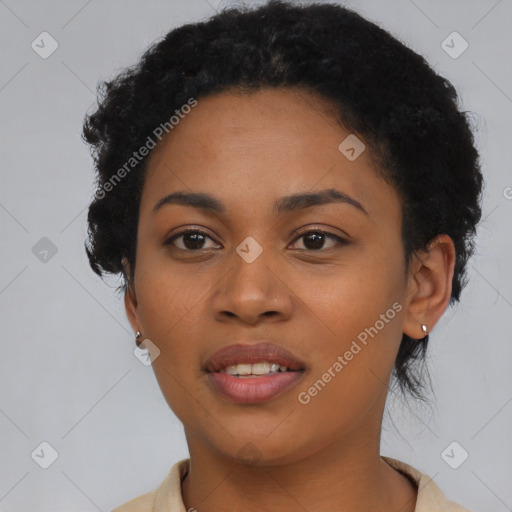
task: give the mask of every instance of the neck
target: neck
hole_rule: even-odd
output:
[[[378,512],[393,510],[404,512],[414,512],[417,492],[408,479],[381,459],[379,452],[380,432],[362,432],[359,428],[357,438],[352,437],[332,444],[313,454],[291,462],[279,464],[259,461],[252,465],[245,464],[236,459],[227,457],[201,445],[198,439],[187,433],[190,455],[190,469],[182,484],[182,494],[186,510],[196,510],[200,512],[217,512],[226,508],[227,503],[233,508],[250,512],[268,509],[283,512],[295,512],[299,510],[330,512],[351,512],[355,510]]]

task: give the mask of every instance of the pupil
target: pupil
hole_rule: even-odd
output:
[[[185,246],[189,249],[200,249],[201,247],[201,243],[204,242],[204,235],[197,233],[189,233],[184,235],[183,240]],[[192,239],[192,244],[186,242],[189,240]]]
[[[320,249],[323,245],[324,239],[324,235],[319,233],[312,233],[314,234],[307,235],[304,242],[305,246],[312,249]],[[309,247],[305,240],[313,240],[313,245],[309,244]]]

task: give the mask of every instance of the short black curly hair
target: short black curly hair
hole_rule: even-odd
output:
[[[302,88],[329,100],[335,106],[341,123],[367,143],[382,175],[399,193],[403,209],[402,234],[407,267],[415,251],[427,248],[429,241],[439,234],[448,234],[455,244],[456,258],[450,305],[458,299],[466,281],[466,262],[473,252],[476,226],[481,217],[480,201],[483,181],[468,114],[459,110],[456,91],[450,82],[436,73],[423,58],[378,26],[351,10],[337,5],[320,3],[305,5],[273,0],[259,7],[230,7],[204,21],[180,26],[149,47],[136,65],[124,69],[114,79],[98,84],[98,108],[84,120],[83,138],[90,145],[97,174],[97,190],[88,210],[88,239],[85,245],[91,268],[102,277],[106,272],[123,276],[123,291],[134,276],[139,207],[148,157],[138,157],[134,171],[127,172],[126,164],[146,143],[157,127],[169,122],[171,115],[193,99],[233,88],[254,91],[264,87]],[[423,401],[423,383],[413,372],[413,361],[424,361],[428,339],[416,340],[403,334],[393,373],[404,395],[406,390]],[[130,263],[130,275],[125,275],[123,257]]]

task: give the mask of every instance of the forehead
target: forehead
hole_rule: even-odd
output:
[[[141,208],[150,208],[166,193],[178,190],[210,193],[224,198],[234,207],[246,208],[252,203],[273,202],[281,196],[318,189],[335,188],[368,205],[367,209],[374,214],[397,207],[398,198],[394,190],[378,176],[368,147],[364,149],[356,159],[349,159],[338,147],[349,137],[354,137],[338,120],[334,104],[318,96],[303,90],[285,89],[263,89],[255,92],[226,91],[199,99],[197,104],[158,144],[150,156],[146,177]]]

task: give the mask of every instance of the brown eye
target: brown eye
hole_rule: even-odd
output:
[[[207,239],[213,240],[208,234],[202,231],[198,230],[187,230],[181,232],[174,235],[163,244],[166,245],[171,245],[178,249],[186,251],[196,251],[206,249],[210,249],[214,247],[205,247],[204,245]],[[181,239],[182,239],[179,245],[176,244],[175,241]]]
[[[324,246],[326,240],[332,240],[335,244],[327,248],[330,249],[339,246],[346,245],[349,243],[344,239],[331,233],[326,232],[319,230],[310,230],[301,234],[295,241],[302,239],[305,250],[316,251],[326,248]],[[302,250],[304,248],[298,248]]]

